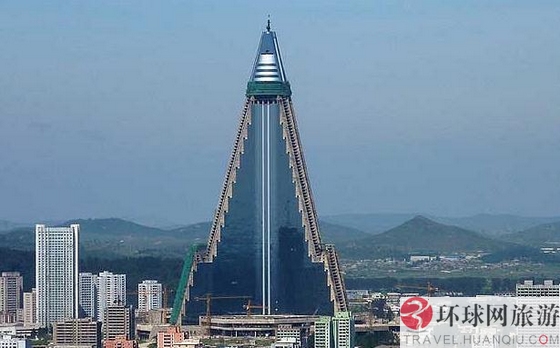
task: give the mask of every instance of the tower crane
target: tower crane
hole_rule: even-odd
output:
[[[247,313],[247,316],[250,317],[252,313],[251,310],[254,309],[262,309],[264,310],[269,307],[262,305],[256,305],[252,304],[252,302],[250,298],[247,303],[244,307]]]

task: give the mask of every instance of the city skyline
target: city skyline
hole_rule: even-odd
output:
[[[297,89],[298,118],[320,216],[342,213],[417,212],[448,216],[463,216],[481,213],[506,213],[529,216],[560,215],[560,153],[556,131],[560,126],[559,76],[560,36],[556,27],[560,5],[549,1],[470,4],[452,4],[441,1],[416,3],[405,1],[348,4],[320,3],[265,3],[257,9],[248,2],[162,5],[144,3],[134,7],[122,4],[3,3],[0,7],[1,37],[7,48],[0,55],[3,93],[0,97],[0,153],[4,160],[0,165],[0,219],[29,222],[116,216],[143,222],[154,220],[183,224],[211,220],[241,105],[236,97],[243,91],[238,84],[250,75],[244,62],[253,58],[255,43],[239,37],[255,37],[269,13],[279,34],[290,78]],[[34,197],[54,195],[61,198],[56,206]],[[214,117],[199,117],[210,112]]]

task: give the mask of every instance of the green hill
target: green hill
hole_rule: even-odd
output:
[[[10,221],[4,220],[0,220],[0,233],[4,232],[5,231],[9,231],[16,228],[25,226],[25,224],[19,223],[15,223]]]
[[[183,228],[168,231],[142,225],[116,218],[107,219],[78,219],[67,221],[61,225],[68,225],[74,223],[80,223],[80,248],[84,256],[111,258],[124,256],[129,257],[154,256],[177,257],[183,257],[189,246],[194,242],[201,242],[200,233],[198,232],[199,224],[191,225]],[[34,250],[34,227],[15,229],[0,235],[0,247],[7,247],[19,250]]]
[[[116,236],[132,236],[136,237],[145,236],[153,236],[164,232],[163,230],[156,228],[142,225],[129,221],[117,218],[105,218],[101,219],[81,219],[69,220],[62,225],[80,224],[80,236],[83,241],[92,238],[97,238],[103,236],[111,237]]]
[[[410,220],[381,234],[374,235],[358,241],[343,244],[340,249],[343,257],[348,258],[374,258],[406,255],[423,253],[432,254],[471,252],[480,252],[485,253],[492,252],[513,246],[513,244],[494,240],[479,233],[454,226],[441,224],[422,216],[416,216]]]
[[[427,215],[424,216],[436,222],[478,232],[490,236],[496,236],[525,230],[532,227],[542,224],[560,221],[560,217],[526,217],[507,214],[479,214],[475,215],[462,217],[450,217]],[[375,213],[371,214],[346,214],[326,216],[322,219],[328,222],[355,228],[371,234],[378,234],[400,225],[414,217],[414,214],[388,214]]]
[[[542,224],[523,231],[502,236],[504,239],[526,245],[537,247],[560,247],[560,221],[557,222]]]

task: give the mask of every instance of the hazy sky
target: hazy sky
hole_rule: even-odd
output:
[[[13,1],[0,1],[0,219],[31,222],[82,217],[125,217],[145,221],[183,223],[210,220],[217,202],[241,110],[247,80],[267,14],[271,14],[273,28],[277,32],[293,97],[319,215],[368,212],[420,212],[453,216],[481,213],[509,213],[527,215],[560,215],[560,1],[291,1]]]

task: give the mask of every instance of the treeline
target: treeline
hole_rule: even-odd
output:
[[[516,283],[521,282],[523,279],[505,278],[462,277],[452,278],[398,278],[387,277],[383,278],[349,278],[345,279],[347,289],[366,289],[389,292],[393,291],[410,292],[417,292],[424,296],[428,291],[428,282],[441,293],[449,292],[462,293],[466,296],[473,296],[479,294],[488,294],[514,292]],[[537,283],[542,282],[542,279],[535,279]]]
[[[174,289],[177,285],[181,272],[183,260],[176,258],[166,258],[148,257],[107,259],[94,257],[87,257],[79,260],[79,268],[80,272],[85,272],[98,273],[104,271],[110,271],[114,273],[123,273],[127,275],[127,290],[132,293],[136,290],[137,284],[143,280],[150,279],[157,280],[170,289]],[[0,248],[0,271],[17,271],[21,273],[24,278],[24,291],[30,291],[35,285],[35,252],[29,251],[14,250],[5,248]]]
[[[505,249],[482,257],[481,260],[487,263],[496,263],[516,259],[542,263],[547,264],[557,264],[560,259],[560,255],[556,254],[544,254],[540,249],[526,246],[519,246],[511,248]]]

